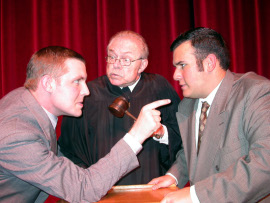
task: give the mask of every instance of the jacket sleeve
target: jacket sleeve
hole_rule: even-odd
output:
[[[65,157],[58,157],[50,150],[48,141],[43,134],[34,129],[28,129],[27,124],[23,126],[13,122],[13,132],[1,140],[0,163],[3,170],[7,171],[14,176],[26,182],[39,188],[47,193],[61,198],[71,202],[93,202],[97,201],[106,194],[109,189],[124,175],[133,169],[138,166],[138,161],[136,156],[130,147],[126,143],[124,140],[120,140],[111,150],[109,154],[100,160],[89,168],[85,169],[78,167]]]

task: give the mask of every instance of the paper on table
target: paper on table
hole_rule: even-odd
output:
[[[113,186],[112,189],[115,190],[119,190],[134,189],[146,189],[150,188],[148,189],[152,188],[153,185],[147,184],[141,184],[139,185],[125,185]],[[171,186],[168,187],[176,187],[176,185],[174,184],[171,185]]]

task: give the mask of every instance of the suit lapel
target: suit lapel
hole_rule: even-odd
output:
[[[30,111],[34,116],[39,126],[42,130],[46,138],[47,141],[48,139],[50,149],[56,154],[57,154],[57,142],[55,130],[54,130],[51,122],[49,118],[46,113],[28,90],[27,90],[22,94],[22,98],[25,104]]]
[[[217,153],[220,148],[220,145],[222,141],[226,125],[228,118],[227,113],[225,112],[219,112],[216,106],[212,106],[214,107],[211,107],[211,117],[209,112],[209,115],[206,126],[204,131],[202,140],[200,148],[200,152],[198,156],[198,160],[194,180],[196,182],[209,176],[209,173],[213,173],[213,164]],[[211,123],[211,125],[208,124]]]
[[[230,71],[228,71],[219,88],[211,106],[203,136],[199,154],[198,159],[194,181],[198,181],[205,178],[209,176],[209,173],[212,173],[213,169],[213,164],[216,157],[217,153],[221,146],[225,138],[224,135],[229,118],[226,109],[227,102],[229,99],[230,94],[233,82],[233,76]]]
[[[189,175],[191,181],[193,178],[196,167],[197,160],[197,156],[195,140],[195,115],[198,103],[198,100],[191,99],[187,98],[186,98],[180,102],[180,105],[179,112],[176,114],[179,126],[180,132],[181,135],[185,135],[186,136],[181,136],[183,141],[183,145],[185,153],[186,160],[187,162],[187,166],[190,173]],[[181,105],[186,106],[183,108],[181,108]]]

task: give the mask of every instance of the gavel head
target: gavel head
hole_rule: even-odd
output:
[[[129,107],[129,103],[125,97],[121,96],[119,97],[117,97],[114,101],[108,108],[113,115],[117,117],[123,117],[125,113]]]

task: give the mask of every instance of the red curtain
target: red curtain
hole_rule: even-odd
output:
[[[270,79],[270,56],[267,50],[270,46],[270,0],[264,0],[145,0],[1,0],[1,27],[0,36],[1,40],[0,67],[1,86],[0,91],[0,98],[12,90],[24,84],[27,64],[32,54],[43,47],[51,45],[59,45],[73,49],[85,57],[87,64],[88,80],[92,80],[99,76],[105,74],[105,66],[106,46],[110,37],[118,31],[129,29],[137,32],[146,38],[150,50],[149,65],[146,71],[163,75],[175,88],[181,97],[181,90],[176,82],[172,78],[174,70],[172,63],[172,54],[169,50],[170,44],[179,34],[191,28],[201,26],[213,28],[223,35],[231,51],[232,63],[230,69],[235,72],[243,73],[249,71],[253,71]]]
[[[270,0],[264,0],[174,0],[56,0],[1,0],[1,54],[0,73],[1,81],[0,98],[13,89],[23,85],[26,73],[26,66],[32,54],[40,48],[51,45],[61,45],[75,50],[83,55],[87,62],[88,80],[92,80],[99,76],[105,74],[105,66],[106,46],[110,37],[118,31],[128,29],[138,32],[144,36],[150,48],[149,65],[145,72],[159,73],[168,79],[181,97],[181,91],[177,83],[173,81],[172,77],[174,69],[172,65],[172,55],[169,50],[170,44],[180,33],[193,27],[203,26],[213,28],[222,34],[227,42],[231,51],[232,59],[231,70],[237,72],[253,71],[270,79],[270,59],[267,49],[270,45],[270,29],[269,22]]]

